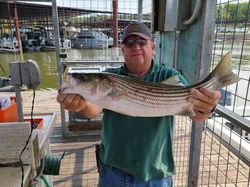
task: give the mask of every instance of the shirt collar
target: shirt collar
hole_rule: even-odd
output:
[[[143,79],[149,75],[151,75],[157,72],[158,67],[154,61],[152,60],[150,71],[148,72],[142,77],[139,79]],[[124,76],[125,75],[129,76],[134,77],[134,75],[130,73],[129,72],[127,67],[125,63],[124,64],[121,68],[121,72]]]

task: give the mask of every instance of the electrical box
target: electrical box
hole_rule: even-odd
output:
[[[152,28],[153,32],[158,31],[170,31],[183,30],[187,29],[187,26],[183,24],[184,21],[188,19],[191,15],[192,14],[191,9],[191,0],[153,0],[153,10],[154,14],[153,17]]]
[[[39,67],[35,61],[31,60],[28,60],[24,62],[12,62],[8,65],[10,66],[11,85],[17,86],[28,85],[26,86],[30,89],[34,89],[38,87],[40,83],[41,78],[40,71]]]

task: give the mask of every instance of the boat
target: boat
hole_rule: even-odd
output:
[[[100,49],[110,47],[114,46],[113,45],[113,38],[111,37],[109,37],[102,32],[98,31],[82,31],[75,36],[76,37],[71,38],[72,48],[81,49],[81,48]]]
[[[45,43],[45,45],[42,45],[40,49],[42,50],[40,51],[55,51],[56,47],[55,46],[55,40],[46,40]],[[61,39],[59,40],[60,44],[60,48],[68,50],[71,49],[71,40],[67,39],[61,40]]]
[[[0,77],[0,92],[14,92],[15,91],[15,87],[12,85],[10,85],[10,79],[5,77]]]
[[[69,39],[63,39],[61,40],[60,38],[60,47],[64,49],[68,49],[66,50],[71,49],[72,43],[71,45],[71,40]]]
[[[41,51],[55,51],[56,47],[54,46],[48,46],[44,45],[46,46],[41,46]]]
[[[40,51],[41,46],[45,39],[45,32],[41,29],[43,28],[27,27],[21,27],[20,30],[21,39],[22,43],[22,47],[24,51]]]
[[[12,52],[16,53],[20,51],[20,49],[18,49],[18,43],[16,39],[16,37],[1,37],[0,40],[0,52]]]

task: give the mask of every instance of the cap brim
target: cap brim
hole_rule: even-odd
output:
[[[130,33],[123,39],[122,44],[129,36],[134,35],[140,36],[142,38],[147,40],[152,39],[150,37],[142,33],[136,32],[132,32]]]

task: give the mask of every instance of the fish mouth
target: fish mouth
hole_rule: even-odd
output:
[[[64,94],[63,93],[66,88],[62,88],[58,90],[59,95],[60,94]]]
[[[70,89],[72,89],[68,86],[64,86],[58,90],[58,93],[61,94],[65,94],[66,91]]]

